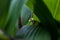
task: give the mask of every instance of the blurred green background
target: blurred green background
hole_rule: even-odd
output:
[[[0,0],[0,40],[16,40],[20,39],[31,40],[60,40],[60,0]]]

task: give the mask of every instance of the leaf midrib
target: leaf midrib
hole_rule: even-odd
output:
[[[54,19],[56,16],[59,4],[59,0],[58,0],[56,6],[56,8],[54,14]]]

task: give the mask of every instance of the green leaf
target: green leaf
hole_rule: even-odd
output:
[[[42,2],[40,2],[40,0],[39,0],[39,3],[36,4],[36,7],[38,5],[38,7],[35,9],[36,10],[37,9],[38,11],[40,11],[39,13],[37,12],[35,10],[36,14],[33,15],[34,19],[37,21],[40,21],[35,19],[36,19],[40,19],[42,22],[45,22],[44,24],[46,24],[47,21],[49,21],[49,23],[48,24],[50,23],[56,25],[55,20],[51,14],[50,10],[48,8],[46,5],[47,3],[45,4],[44,0],[41,0]],[[38,1],[30,0],[27,2],[27,6],[33,11],[34,8],[33,6],[35,5],[33,3],[36,3]],[[35,17],[35,15],[37,16],[38,18]],[[39,10],[39,7],[40,7],[40,10]],[[40,16],[39,18],[38,16]],[[42,16],[44,16],[43,18]],[[39,5],[42,4],[42,5]],[[47,9],[45,10],[45,9]],[[45,11],[43,12],[43,11]],[[47,15],[49,15],[47,16]],[[49,0],[48,0],[49,1]],[[49,3],[49,2],[48,3]],[[53,2],[52,2],[53,3]],[[55,3],[55,2],[54,3]],[[51,3],[50,3],[51,4]],[[49,5],[49,4],[48,4]],[[43,5],[43,6],[42,6]],[[50,6],[49,6],[50,7]],[[41,10],[41,11],[40,11]],[[34,12],[33,12],[34,13]],[[37,14],[37,15],[36,14]],[[39,15],[38,15],[39,14]],[[44,15],[43,14],[44,14]],[[41,16],[40,16],[41,15]],[[36,19],[35,18],[36,18]],[[51,23],[52,22],[52,23]]]
[[[40,21],[36,15],[34,13],[33,16],[34,20],[40,22]]]
[[[34,7],[34,12],[39,19],[42,24],[43,24],[43,28],[45,29],[46,27],[47,31],[48,29],[51,34],[52,36],[53,34],[52,40],[57,40],[57,34],[58,36],[57,27],[58,27],[56,21],[53,17],[51,13],[46,5],[43,0],[35,0]],[[55,33],[56,33],[56,34],[55,35]],[[54,37],[54,38],[53,39],[53,37]]]
[[[4,33],[0,28],[0,40],[10,40],[8,36],[4,34]]]
[[[33,4],[34,0],[27,0],[29,1],[25,4],[33,11]]]
[[[7,21],[8,17],[7,19],[8,13],[8,12],[11,0],[0,0],[0,29],[5,29],[5,28]]]
[[[45,3],[49,9],[52,15],[56,20],[60,21],[60,7],[59,3],[60,5],[60,0],[44,0]]]
[[[47,27],[50,25],[52,26],[50,27],[57,27],[56,22],[55,24],[55,20],[51,14],[51,13],[48,8],[45,4],[43,0],[35,0],[34,7],[34,12],[35,14],[43,24]]]
[[[51,38],[50,33],[46,31],[46,30],[36,26],[32,25],[26,25],[24,26],[18,31],[16,35],[18,39],[19,38],[20,38],[28,40],[51,40]]]
[[[28,0],[24,1],[26,0],[12,0],[10,6],[8,14],[8,15],[7,19],[8,17],[7,22],[6,29],[5,29],[9,35],[14,36],[16,34],[14,34],[16,30],[15,30],[18,26],[16,28],[16,22],[17,24],[21,11],[21,10],[23,6],[27,1]]]
[[[35,3],[35,1],[33,0],[28,0],[28,2],[26,4],[29,8],[30,9],[32,10],[34,20],[40,22],[37,16],[33,13],[34,7],[33,3]]]
[[[21,19],[22,25],[26,25],[28,22],[31,17],[32,19],[32,13],[33,15],[32,11],[33,10],[31,10],[25,5],[24,5],[21,11]]]

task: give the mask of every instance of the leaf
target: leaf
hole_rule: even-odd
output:
[[[4,34],[4,33],[0,28],[0,40],[10,40],[8,36]]]
[[[7,19],[8,13],[8,12],[11,0],[0,0],[0,29],[5,29],[5,28],[7,21],[8,17]]]
[[[28,22],[31,17],[32,19],[32,14],[33,14],[31,10],[25,5],[24,5],[21,11],[21,19],[22,25],[26,25]]]
[[[26,4],[29,8],[30,9],[32,10],[32,14],[33,14],[34,21],[36,21],[40,22],[37,16],[33,13],[34,7],[33,3],[35,3],[35,1],[33,0],[28,0],[28,2]]]
[[[32,28],[34,28],[32,24],[30,25],[26,25],[22,26],[22,27],[16,34],[16,35],[19,39],[19,37],[24,37],[25,34],[26,36],[31,29]],[[34,26],[36,26],[39,24],[35,23],[38,24]]]
[[[49,27],[57,27],[56,22],[55,24],[55,20],[51,14],[51,13],[43,1],[44,0],[35,0],[34,7],[34,12],[35,14],[43,24],[47,27],[50,25],[52,25]]]
[[[27,0],[26,1],[22,0],[12,0],[10,6],[8,14],[8,18],[7,16],[8,19],[7,20],[6,29],[5,29],[9,35],[13,36],[12,37],[16,34],[14,34],[16,30],[15,31],[16,27],[16,24],[18,21],[21,11],[21,10],[23,6],[26,2]],[[17,25],[17,27],[18,27],[18,26]]]
[[[35,19],[34,15],[36,15],[37,17],[38,17],[38,20],[40,18],[40,21],[42,19],[42,22],[46,22],[49,21],[48,25],[51,22],[52,22],[51,24],[53,24],[56,25],[55,20],[51,14],[51,12],[49,10],[48,7],[45,5],[44,0],[41,0],[42,2],[40,2],[40,0],[39,0],[39,3],[36,4],[36,7],[38,5],[39,7],[36,8],[35,10],[37,9],[39,11],[41,10],[41,13],[39,12],[39,15],[38,15],[38,12],[36,12],[36,14],[33,15],[34,19]],[[30,0],[27,2],[27,5],[33,11],[34,8],[34,5],[38,1]],[[42,3],[43,4],[43,8],[42,5],[40,5]],[[40,10],[39,10],[39,7],[41,7]],[[40,16],[41,15],[41,18],[37,16]],[[42,16],[44,16],[43,18]],[[43,23],[46,24],[46,23]],[[42,9],[44,9],[42,10]],[[45,10],[45,9],[47,9]],[[43,12],[43,11],[45,11]],[[43,14],[45,14],[43,15]],[[47,16],[47,15],[49,15]],[[34,4],[33,4],[34,3]],[[33,13],[34,13],[34,12]],[[37,15],[36,14],[37,14]],[[36,18],[37,19],[37,18]],[[37,21],[37,20],[36,20]]]
[[[60,0],[44,0],[45,5],[46,4],[50,11],[53,17],[58,21],[60,21],[60,10],[59,12],[60,8],[60,4],[59,6],[60,2]]]
[[[33,16],[34,20],[40,22],[40,21],[36,15],[34,13]]]
[[[28,25],[23,26],[16,34],[16,37],[19,38],[24,38],[24,35],[28,33],[32,27],[30,29],[29,27],[31,26]],[[29,29],[29,30],[28,31],[28,29]]]
[[[41,30],[41,33],[40,30],[37,34],[36,29],[27,40],[51,40],[50,36],[48,32],[45,32],[45,30]]]
[[[51,13],[46,5],[43,0],[35,0],[34,7],[34,12],[39,19],[42,24],[43,24],[43,28],[45,29],[45,27],[48,31],[49,29],[49,33],[50,32],[52,36],[51,35],[52,39],[53,40],[57,40],[58,39],[57,34],[58,36],[57,27],[58,27],[56,23],[56,21],[51,14]]]
[[[29,1],[25,4],[33,11],[33,4],[34,0],[27,0]]]
[[[33,25],[27,25],[23,26],[17,33],[16,35],[19,39],[20,38],[28,40],[51,40],[51,38],[49,32],[45,31],[47,30],[42,29],[39,27],[37,27]]]

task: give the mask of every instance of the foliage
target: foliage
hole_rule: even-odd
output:
[[[59,9],[60,11],[60,6],[59,5],[60,1],[58,0],[0,0],[0,29],[4,31],[1,32],[6,32],[8,35],[7,36],[7,39],[6,40],[10,39],[8,37],[9,34],[9,36],[13,38],[13,37],[19,39],[23,38],[21,39],[31,40],[58,40],[59,39],[60,31],[60,13]],[[22,26],[18,31],[18,22],[20,16],[21,20],[20,18]],[[2,34],[2,35],[3,39],[5,38],[3,36],[6,36],[6,35]]]

